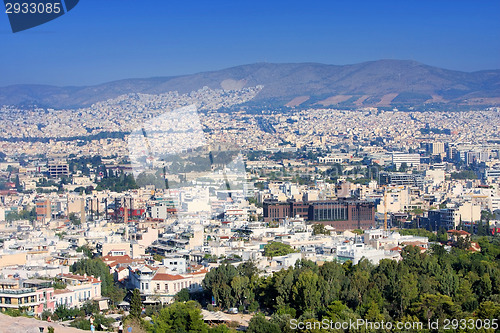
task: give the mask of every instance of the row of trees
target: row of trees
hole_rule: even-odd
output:
[[[207,292],[207,297],[213,297],[220,308],[228,308],[236,306],[248,308],[250,304],[271,315],[273,319],[262,326],[276,325],[282,331],[287,331],[286,324],[291,318],[321,320],[325,318],[335,320],[362,319],[374,321],[423,321],[449,318],[500,318],[500,245],[497,239],[483,237],[478,240],[483,249],[481,253],[471,253],[454,247],[449,253],[441,245],[436,245],[427,253],[421,253],[419,248],[408,246],[403,250],[403,261],[383,260],[376,267],[366,260],[362,260],[359,264],[327,262],[320,266],[310,261],[301,260],[293,267],[275,273],[268,277],[259,277],[251,263],[245,263],[236,268],[230,265],[222,265],[207,274],[203,284]]]
[[[327,262],[320,266],[310,261],[302,260],[293,267],[279,271],[270,276],[261,277],[253,262],[246,262],[236,267],[229,264],[224,264],[208,272],[203,282],[205,292],[202,298],[206,303],[213,298],[220,308],[225,309],[237,306],[252,312],[258,309],[269,315],[257,314],[250,320],[247,333],[297,332],[290,326],[290,320],[295,319],[306,322],[326,320],[336,322],[347,322],[361,319],[374,322],[419,322],[426,323],[430,320],[459,319],[496,319],[500,317],[500,243],[498,239],[484,237],[477,240],[483,248],[482,253],[472,253],[459,249],[452,249],[450,253],[437,244],[428,253],[422,253],[419,248],[408,246],[403,250],[403,261],[383,260],[376,267],[365,259],[355,266],[350,263]],[[187,294],[172,304],[156,312],[150,323],[142,322],[142,326],[146,332],[236,332],[232,329],[222,325],[210,327],[203,322],[199,303],[186,300]],[[300,332],[320,332],[313,329],[300,330]],[[483,328],[468,331],[481,332],[489,331]],[[419,329],[407,332],[423,332]]]

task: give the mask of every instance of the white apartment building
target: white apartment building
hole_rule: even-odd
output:
[[[409,167],[419,167],[420,165],[420,156],[419,154],[399,153],[393,153],[392,156],[392,164],[398,169],[401,167],[402,163],[407,163],[405,164]]]
[[[351,260],[353,264],[358,264],[360,260],[364,258],[368,260],[375,265],[379,263],[380,260],[385,259],[399,260],[402,258],[398,252],[385,251],[381,249],[377,249],[370,247],[364,245],[366,244],[359,243],[357,244],[349,244],[337,246],[336,251],[337,260],[343,262]]]
[[[167,273],[165,268],[154,267],[147,265],[143,265],[138,267],[133,267],[129,266],[129,288],[139,290],[145,302],[162,303],[162,304],[172,302],[175,295],[182,289],[186,288],[191,292],[202,291],[202,282],[205,276],[208,271],[204,269],[194,272],[182,274],[171,274]]]
[[[57,276],[67,285],[66,289],[60,290],[56,290],[54,294],[55,298],[56,306],[65,305],[68,307],[80,307],[87,301],[101,298],[101,280],[92,276],[68,274],[61,274]]]

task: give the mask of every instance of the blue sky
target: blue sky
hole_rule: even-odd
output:
[[[426,64],[457,70],[470,71],[500,68],[500,1],[332,1],[240,1],[100,0],[82,0],[73,10],[59,18],[36,28],[12,34],[4,9],[0,14],[0,86],[23,83],[66,85],[86,85],[126,78],[178,75],[218,69],[255,62],[316,62],[332,64],[346,64],[381,59],[412,59]]]

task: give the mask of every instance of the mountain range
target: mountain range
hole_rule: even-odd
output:
[[[100,101],[131,93],[141,93],[156,94],[172,91],[185,93],[200,89],[206,86],[213,89],[236,89],[259,85],[265,86],[252,102],[292,107],[313,106],[376,107],[418,107],[433,106],[447,108],[481,106],[500,106],[500,70],[488,70],[472,72],[466,72],[443,69],[408,60],[378,60],[350,65],[331,65],[315,63],[292,63],[288,64],[260,63],[238,66],[225,69],[188,75],[139,79],[127,79],[91,86],[74,86],[62,87],[46,85],[33,85],[25,84],[0,87],[0,105],[38,105],[43,107],[64,108],[84,107]]]

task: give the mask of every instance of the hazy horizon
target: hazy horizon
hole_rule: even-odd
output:
[[[193,2],[189,4],[154,2],[136,2],[112,0],[100,2],[90,0],[82,2],[66,15],[38,27],[17,33],[11,33],[6,13],[0,15],[0,37],[2,44],[0,75],[0,86],[19,84],[44,84],[60,86],[77,85],[92,85],[121,79],[184,75],[261,62],[280,63],[294,63],[311,62],[340,65],[358,63],[380,59],[411,59],[430,66],[467,72],[500,68],[500,22],[497,18],[500,2],[494,1],[482,2],[480,6],[472,2],[445,3],[426,1],[415,3],[358,1],[354,3],[305,3],[294,1],[265,3],[261,1],[247,2]]]

